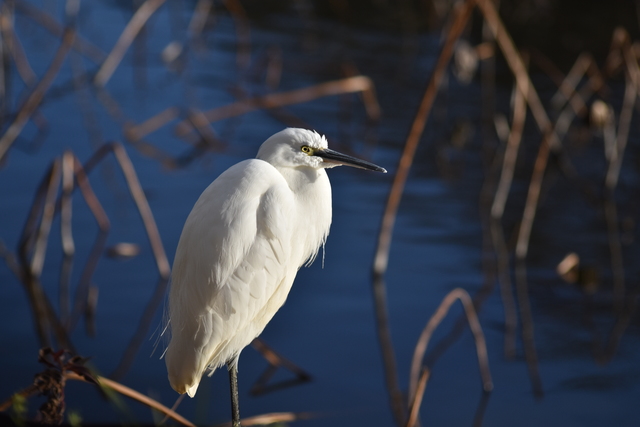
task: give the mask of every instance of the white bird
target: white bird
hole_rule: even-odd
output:
[[[243,161],[229,168],[210,184],[197,201],[186,221],[178,245],[173,265],[169,298],[169,322],[171,337],[165,356],[170,384],[178,392],[194,396],[204,371],[208,370],[210,375],[220,366],[227,364],[230,372],[232,393],[232,415],[235,425],[240,425],[237,401],[237,365],[240,352],[258,336],[285,301],[299,268],[306,263],[310,264],[327,238],[332,218],[331,187],[325,169],[340,165],[346,165],[382,172],[386,170],[371,163],[330,150],[325,137],[306,129],[288,128],[272,136],[261,145],[256,158]]]

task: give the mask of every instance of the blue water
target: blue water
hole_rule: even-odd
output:
[[[292,13],[270,16],[251,26],[251,63],[249,69],[237,71],[235,22],[222,10],[217,12],[215,26],[203,35],[204,47],[189,49],[184,73],[169,72],[160,59],[162,49],[175,38],[183,42],[192,4],[164,5],[150,21],[144,48],[145,66],[136,70],[130,51],[105,88],[128,120],[137,124],[171,106],[209,109],[235,101],[232,90],[239,85],[251,93],[265,93],[259,64],[272,47],[281,49],[284,70],[278,90],[291,90],[342,77],[341,64],[352,63],[374,80],[384,118],[371,127],[358,95],[325,98],[284,109],[327,136],[332,147],[346,149],[389,169],[387,176],[345,168],[331,169],[334,219],[323,260],[300,270],[289,299],[261,336],[273,349],[312,375],[313,381],[253,398],[247,392],[268,364],[254,349],[246,348],[239,362],[242,416],[273,412],[309,412],[314,417],[293,425],[318,426],[393,425],[375,324],[370,274],[380,221],[399,155],[438,49],[438,35],[403,36],[349,28],[327,21],[306,21]],[[601,209],[587,204],[558,171],[550,176],[534,228],[528,273],[543,398],[534,397],[519,332],[515,360],[503,357],[504,317],[497,284],[485,301],[479,315],[485,334],[495,389],[478,415],[482,394],[473,338],[467,329],[435,362],[422,406],[421,419],[425,425],[472,425],[476,416],[486,426],[569,426],[636,425],[640,419],[637,398],[640,394],[640,326],[637,313],[632,314],[611,361],[600,365],[593,354],[602,349],[616,322],[611,302],[611,277],[606,226]],[[473,296],[487,283],[483,270],[483,232],[478,200],[486,170],[483,166],[480,85],[461,86],[450,76],[447,96],[439,97],[404,193],[395,229],[386,279],[390,324],[401,389],[406,391],[412,352],[422,329],[448,291],[461,286]],[[126,260],[102,257],[91,281],[99,289],[95,337],[87,336],[82,320],[70,336],[74,346],[105,376],[118,366],[158,282],[158,273],[142,224],[118,167],[111,158],[90,174],[91,184],[111,222],[106,247],[125,241],[140,245],[140,255]],[[52,86],[58,95],[47,97],[38,112],[48,123],[41,145],[32,146],[38,129],[30,123],[13,146],[0,172],[0,238],[14,253],[36,190],[49,164],[69,148],[84,162],[94,150],[82,112],[93,115],[102,141],[124,140],[120,120],[112,118],[88,86],[89,111],[78,102],[78,93],[60,90],[73,76],[68,60]],[[211,125],[228,147],[220,152],[207,152],[181,169],[171,170],[125,143],[156,220],[168,258],[172,260],[184,220],[201,191],[229,165],[254,155],[263,140],[288,125],[262,110]],[[4,263],[0,263],[0,281],[4,284],[0,301],[0,401],[26,386],[42,368],[37,362],[38,342],[25,290]],[[170,406],[178,395],[169,387],[161,354],[164,343],[156,344],[164,306],[160,304],[130,369],[119,381]],[[78,33],[108,53],[131,15],[128,2],[83,2],[78,20]],[[69,382],[66,392],[67,410],[76,412],[87,422],[154,421],[150,409],[126,400],[128,415],[107,402],[89,385]],[[195,399],[185,400],[177,411],[196,423],[213,424],[229,419],[227,374],[221,371],[202,382]],[[45,71],[59,42],[19,12],[14,24],[30,63],[38,77]],[[592,298],[557,278],[553,268],[572,249],[599,269],[601,287]],[[80,195],[74,195],[73,228],[76,250],[71,284],[74,291],[98,229]],[[632,134],[619,190],[619,217],[637,219],[637,207],[628,200],[638,190],[637,131]],[[42,281],[49,299],[58,307],[60,266],[60,222],[57,218],[52,227]],[[509,236],[521,212],[533,158],[522,160],[505,221]],[[630,228],[623,249],[629,300],[637,299],[638,279],[636,228]],[[150,144],[173,155],[185,154],[192,148],[173,134],[173,123],[144,138]],[[579,167],[598,164],[601,153],[596,138],[584,151],[572,151]],[[448,145],[453,128],[464,121],[474,129],[463,149]],[[432,345],[445,337],[463,311],[456,305],[434,336]],[[15,109],[26,89],[12,68],[10,105]],[[534,154],[540,137],[530,128],[525,152]],[[509,83],[497,93],[508,101]],[[48,8],[60,20],[64,13],[53,6]],[[43,399],[31,399],[32,413]],[[89,71],[97,67],[84,59]]]

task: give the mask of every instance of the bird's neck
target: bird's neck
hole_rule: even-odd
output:
[[[299,229],[295,230],[296,242],[302,246],[295,252],[303,257],[297,263],[302,263],[316,254],[319,247],[324,242],[329,231],[332,217],[332,206],[331,188],[328,177],[324,169],[304,168],[290,168],[286,172],[280,171],[288,183],[295,198],[296,213],[291,214],[306,217],[307,221],[301,223]]]

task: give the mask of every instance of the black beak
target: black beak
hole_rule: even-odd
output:
[[[323,158],[324,162],[339,165],[345,165],[363,169],[386,173],[386,169],[369,162],[328,149],[318,149],[314,151],[313,155]]]

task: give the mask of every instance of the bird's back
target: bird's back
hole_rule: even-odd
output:
[[[223,173],[203,192],[186,221],[174,259],[169,305],[169,319],[172,337],[165,356],[171,384],[176,391],[194,396],[202,374],[208,367],[212,370],[231,360],[259,334],[284,302],[299,268],[318,248],[326,238],[331,220],[330,207],[330,187],[324,171],[318,171],[324,187],[322,193],[300,196],[292,192],[287,181],[278,170],[265,161],[253,159],[239,163]],[[314,209],[317,202],[320,209],[327,210],[316,197],[326,198],[327,192],[328,187],[328,220],[311,228],[300,219],[300,210]]]

